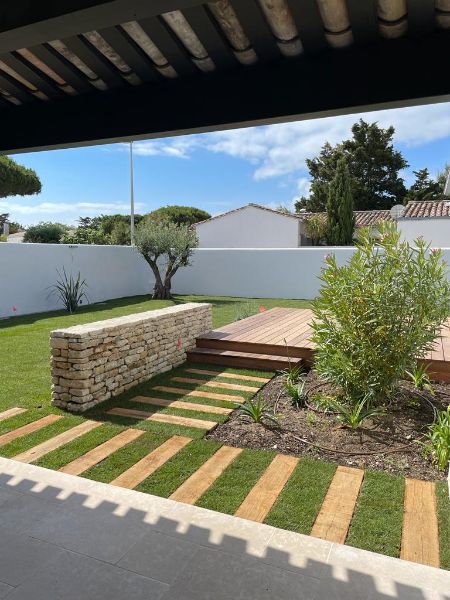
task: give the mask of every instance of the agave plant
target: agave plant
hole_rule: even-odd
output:
[[[365,419],[383,415],[384,411],[381,407],[371,406],[369,395],[364,397],[364,398],[351,405],[347,405],[335,399],[330,400],[330,407],[338,414],[337,418],[343,425],[352,429],[356,429],[360,427],[362,423]]]
[[[427,434],[427,441],[424,445],[424,455],[430,457],[433,463],[437,466],[439,470],[444,470],[449,466],[450,460],[450,406],[444,411],[438,411],[436,421],[431,425],[429,427]]]
[[[67,311],[71,314],[76,311],[79,306],[83,303],[83,300],[88,301],[87,288],[86,280],[81,278],[80,271],[75,278],[72,274],[68,275],[63,267],[62,272],[57,271],[59,279],[57,281],[50,289],[50,296],[55,295],[60,299]]]
[[[278,425],[279,423],[277,416],[273,412],[268,402],[264,398],[262,394],[258,394],[256,398],[247,400],[239,409],[241,418],[252,421],[255,423],[262,424],[272,423],[274,425]]]

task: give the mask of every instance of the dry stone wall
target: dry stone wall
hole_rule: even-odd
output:
[[[120,394],[126,390],[186,361],[186,352],[195,346],[195,337],[212,329],[212,308],[210,304],[189,303],[172,307],[52,331],[50,336],[52,375],[52,404],[73,412],[83,412],[100,403]]]

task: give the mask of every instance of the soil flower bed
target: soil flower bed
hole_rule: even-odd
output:
[[[434,395],[429,392],[418,392],[409,382],[403,381],[392,396],[386,414],[365,420],[362,426],[356,430],[345,427],[337,421],[336,415],[314,405],[314,398],[318,389],[324,395],[333,391],[320,381],[313,370],[303,377],[305,381],[304,391],[307,401],[307,406],[296,408],[284,387],[285,376],[277,375],[263,389],[264,398],[279,418],[279,427],[257,424],[241,418],[239,411],[235,411],[228,421],[218,426],[208,437],[233,446],[271,450],[296,456],[307,456],[336,462],[343,465],[383,471],[419,479],[432,480],[445,480],[446,473],[438,470],[423,454],[422,440],[428,426],[434,420],[434,411],[444,409],[450,404],[450,384],[433,384]]]

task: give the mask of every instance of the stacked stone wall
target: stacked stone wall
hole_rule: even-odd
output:
[[[50,336],[52,375],[52,404],[73,412],[83,412],[134,386],[183,363],[186,359],[186,352],[195,346],[195,338],[212,329],[212,309],[210,304],[191,303],[171,307],[53,331]]]

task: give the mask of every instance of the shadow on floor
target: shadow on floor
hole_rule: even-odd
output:
[[[0,477],[0,596],[13,600],[91,600],[132,598],[136,600],[301,600],[305,599],[388,600],[449,600],[450,574],[336,545],[182,504],[28,466],[3,460]],[[426,590],[413,583],[420,578]],[[19,474],[22,468],[33,476]]]

